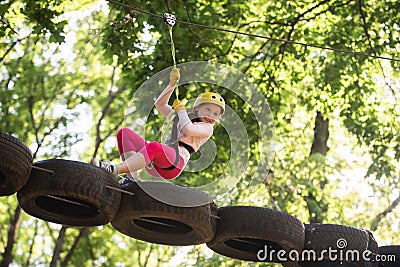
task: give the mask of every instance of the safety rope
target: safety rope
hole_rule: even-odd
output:
[[[176,64],[175,49],[173,38],[172,31],[172,27],[169,27],[169,31],[171,42],[171,53],[173,61],[173,65],[175,69],[176,68]],[[179,88],[177,83],[175,90],[176,99],[179,99]]]
[[[172,29],[176,22],[176,18],[174,15],[166,13],[164,13],[163,16],[164,21],[166,24],[169,30],[170,39],[171,45],[171,53],[173,61],[173,67],[176,68],[176,58],[175,47],[173,37],[173,33]],[[179,99],[179,88],[177,84],[175,90],[176,99]]]
[[[173,37],[173,33],[172,29],[176,22],[176,17],[173,15],[168,13],[164,13],[163,15],[163,19],[169,30],[169,33],[171,45],[171,53],[173,61],[173,67],[176,68],[176,58],[174,42]],[[176,155],[174,163],[171,164],[171,166],[161,169],[168,170],[172,170],[176,168],[179,162],[180,157],[179,154],[179,145],[176,140],[171,141],[173,142],[168,141],[165,143],[173,148],[174,148]],[[174,91],[175,91],[176,99],[179,99],[179,89],[177,84]],[[173,129],[177,129],[177,125],[173,125]]]
[[[174,42],[173,40],[172,27],[169,27],[169,31],[171,42],[171,51],[173,62],[173,66],[176,67],[176,63],[175,50]]]

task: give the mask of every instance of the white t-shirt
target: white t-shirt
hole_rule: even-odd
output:
[[[213,125],[208,123],[202,122],[192,122],[189,117],[185,109],[177,112],[179,118],[178,127],[178,140],[186,144],[191,146],[195,152],[213,135]],[[167,119],[172,119],[175,113],[175,111],[167,104],[164,105],[157,108]],[[185,165],[189,160],[190,154],[186,148],[179,146],[179,153],[185,161]]]

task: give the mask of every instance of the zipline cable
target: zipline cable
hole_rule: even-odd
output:
[[[182,24],[199,27],[214,30],[248,36],[263,39],[299,45],[316,48],[320,49],[333,51],[342,53],[358,55],[361,56],[387,60],[396,62],[400,62],[400,59],[397,59],[383,56],[379,56],[360,52],[354,51],[335,48],[306,43],[290,40],[271,37],[264,36],[262,35],[243,32],[217,27],[199,24],[180,20],[175,20]],[[117,2],[113,0],[107,0],[107,1],[145,14],[159,18],[163,19],[163,17],[158,15],[138,8],[130,5]]]

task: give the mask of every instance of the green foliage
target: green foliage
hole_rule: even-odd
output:
[[[264,149],[254,111],[259,107],[251,107],[232,91],[207,84],[186,85],[179,88],[179,98],[192,99],[206,89],[218,91],[240,118],[247,131],[249,146],[245,172],[233,189],[218,200],[218,205],[252,205],[285,211],[306,223],[314,220],[377,229],[373,232],[380,245],[400,243],[398,235],[399,208],[395,207],[380,220],[376,220],[397,197],[399,184],[400,135],[399,106],[399,62],[373,58],[378,55],[399,59],[399,1],[337,1],[332,2],[298,1],[132,1],[123,1],[124,6],[111,2],[104,3],[88,1],[36,1],[3,1],[0,5],[0,89],[0,130],[13,134],[30,147],[36,160],[58,157],[88,162],[91,156],[117,161],[119,157],[114,136],[120,127],[126,126],[140,108],[135,93],[148,78],[172,65],[171,42],[167,27],[159,17],[144,14],[141,10],[161,16],[165,12],[174,14],[178,20],[264,36],[260,38],[216,30],[178,22],[172,29],[177,62],[206,61],[222,63],[242,71],[267,99],[274,117],[275,131],[275,156],[270,170],[264,169],[265,177],[253,186],[254,170]],[[204,244],[186,249],[151,244],[126,237],[107,225],[86,230],[67,227],[58,266],[89,266],[170,266],[173,258],[182,266],[277,266],[273,264],[255,264],[227,258],[212,252]],[[50,265],[61,227],[23,214],[12,256],[12,264],[22,266]],[[226,172],[232,154],[232,141],[222,123],[217,125],[212,139],[218,150],[212,165],[198,172],[185,172],[173,183],[197,186],[215,180]],[[6,250],[9,227],[18,205],[15,196],[0,198],[0,252]],[[327,155],[311,154],[317,111],[330,121]],[[147,118],[145,129],[146,138],[156,141],[160,139],[165,120],[154,110]],[[139,100],[153,101],[145,91]],[[328,47],[324,49],[299,43]]]

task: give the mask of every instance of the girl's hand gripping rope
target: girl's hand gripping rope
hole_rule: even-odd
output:
[[[184,103],[178,99],[175,99],[172,105],[172,109],[176,111],[186,110],[185,107]]]
[[[170,84],[168,84],[172,87],[176,87],[178,82],[180,78],[180,69],[175,67],[173,68],[172,69],[170,75]]]

